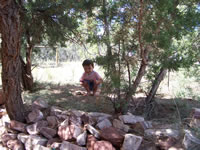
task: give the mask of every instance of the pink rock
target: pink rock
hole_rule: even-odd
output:
[[[34,109],[31,113],[28,114],[28,117],[27,122],[36,122],[40,120],[44,119],[44,116],[42,112],[38,109]]]
[[[99,141],[95,142],[93,149],[94,150],[115,150],[115,149],[110,142],[106,141]]]
[[[24,150],[24,147],[22,143],[18,140],[9,140],[7,143],[7,147],[13,150]]]
[[[108,128],[104,128],[104,129],[100,131],[100,137],[104,140],[111,142],[114,146],[119,147],[121,147],[122,143],[123,143],[124,137],[116,128],[110,127]]]
[[[82,133],[82,129],[80,127],[73,125],[68,125],[70,126],[63,125],[63,126],[61,125],[58,129],[58,134],[62,140],[72,140],[74,137],[75,139]]]
[[[87,146],[86,146],[88,150],[93,150],[94,146],[94,145],[97,140],[93,135],[89,135],[87,138]]]
[[[48,116],[46,119],[50,128],[56,128],[58,124],[58,120],[57,117],[53,116]]]
[[[10,128],[14,130],[22,132],[26,132],[26,124],[13,120],[10,122]]]
[[[41,128],[40,129],[40,133],[45,137],[49,139],[51,139],[56,136],[57,132],[55,129],[52,129],[47,127],[43,127]]]

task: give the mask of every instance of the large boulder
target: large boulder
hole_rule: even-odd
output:
[[[104,128],[104,129],[100,131],[100,136],[102,140],[103,138],[103,140],[111,142],[114,146],[119,147],[121,147],[122,143],[123,143],[124,137],[117,129],[113,127],[108,127],[110,128]]]
[[[125,137],[122,148],[124,150],[138,150],[141,144],[143,138],[142,137],[131,134],[126,134]]]
[[[84,147],[81,147],[74,144],[70,143],[66,141],[63,141],[61,145],[60,150],[88,150]]]

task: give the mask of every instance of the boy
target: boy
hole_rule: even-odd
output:
[[[80,80],[82,86],[86,89],[87,93],[87,95],[91,95],[94,96],[96,94],[98,87],[99,84],[103,82],[103,81],[99,74],[92,69],[94,69],[94,65],[92,61],[87,59],[83,61],[82,65],[84,69],[85,72],[83,74]]]

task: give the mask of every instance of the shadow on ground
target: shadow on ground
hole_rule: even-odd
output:
[[[78,85],[69,85],[71,84],[64,85],[44,83],[39,83],[35,88],[33,92],[23,92],[23,99],[26,104],[30,104],[35,100],[38,98],[41,98],[47,101],[51,105],[62,107],[66,109],[76,109],[91,112],[91,111],[108,113],[112,113],[114,112],[111,101],[105,99],[105,97],[100,94],[99,96],[89,96],[77,95],[76,93],[77,91],[84,92],[84,89]]]

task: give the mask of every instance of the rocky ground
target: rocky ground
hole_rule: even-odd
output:
[[[0,108],[0,136],[1,134],[0,143],[0,150],[5,150],[9,149],[14,150],[77,150],[149,150],[182,150],[186,149],[191,150],[193,149],[200,150],[200,140],[192,134],[191,130],[184,130],[176,127],[176,125],[162,125],[152,121],[147,121],[141,116],[137,116],[130,113],[123,115],[117,115],[113,116],[109,114],[97,112],[87,112],[76,110],[68,110],[55,106],[51,106],[42,99],[38,97],[29,108],[27,114],[26,123],[22,123],[14,120],[10,120],[4,107]],[[200,129],[200,109],[193,109],[192,118],[189,125]]]

